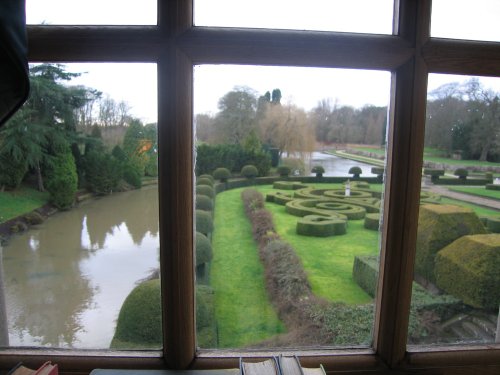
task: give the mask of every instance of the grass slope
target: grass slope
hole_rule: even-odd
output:
[[[0,192],[0,223],[4,222],[27,213],[48,203],[49,194],[46,192],[40,192],[34,189],[22,186],[13,191],[8,191]]]
[[[488,198],[498,200],[500,200],[500,191],[496,190],[487,190],[484,186],[480,187],[458,187],[454,186],[452,187],[448,187],[449,190],[472,195]]]
[[[221,193],[216,198],[214,231],[212,241],[214,253],[211,269],[211,285],[215,292],[216,317],[218,326],[219,348],[229,348],[244,347],[269,338],[284,331],[284,327],[278,318],[268,298],[264,285],[263,268],[258,256],[257,249],[252,237],[250,224],[244,213],[243,204],[240,196],[242,189],[236,189]]]

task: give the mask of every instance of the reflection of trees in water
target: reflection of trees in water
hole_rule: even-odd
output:
[[[27,333],[33,337],[41,339],[40,345],[59,347],[64,346],[72,346],[75,341],[76,333],[83,328],[79,319],[79,315],[90,303],[94,292],[91,288],[90,281],[81,274],[79,267],[80,261],[88,256],[87,252],[81,251],[80,242],[81,228],[76,227],[63,229],[61,224],[61,232],[56,234],[43,231],[33,231],[26,235],[15,238],[10,246],[16,253],[16,257],[12,259],[7,258],[4,274],[7,293],[8,311],[14,330],[22,338],[23,333]]]
[[[144,188],[139,191],[135,191],[127,193],[120,193],[112,197],[105,197],[96,201],[92,209],[89,209],[87,215],[87,229],[91,244],[93,249],[97,248],[101,249],[104,247],[107,235],[112,233],[124,222],[135,244],[140,245],[145,236],[149,232],[155,237],[158,233],[158,193],[156,188]],[[134,195],[133,199],[129,198],[132,192]]]

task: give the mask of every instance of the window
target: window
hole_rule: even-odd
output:
[[[51,353],[34,350],[1,349],[0,360],[1,369],[12,367],[19,359],[27,362],[51,358],[69,371],[87,371],[104,363],[108,367],[173,368],[212,368],[237,366],[239,355],[257,356],[263,353],[226,351],[197,350],[195,333],[193,237],[193,107],[193,64],[236,64],[384,70],[392,73],[389,121],[386,192],[390,198],[384,204],[380,282],[377,298],[373,347],[368,349],[331,350],[316,348],[299,352],[305,364],[323,363],[329,371],[359,371],[435,373],[437,367],[444,374],[482,372],[496,373],[500,367],[500,349],[498,345],[446,347],[407,347],[407,331],[410,314],[410,299],[415,253],[424,143],[427,84],[428,73],[445,73],[485,76],[500,76],[498,43],[465,42],[429,38],[431,1],[396,1],[394,35],[343,34],[289,30],[230,29],[192,26],[192,2],[180,1],[158,1],[158,27],[113,27],[29,26],[30,60],[34,62],[47,61],[149,62],[158,64],[158,114],[160,214],[160,260],[162,268],[164,347],[163,352],[63,352]]]

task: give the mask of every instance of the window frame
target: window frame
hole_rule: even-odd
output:
[[[164,350],[153,352],[77,351],[11,348],[0,351],[0,369],[7,370],[20,361],[29,366],[49,359],[60,364],[61,372],[89,372],[92,368],[178,369],[189,368],[202,369],[236,367],[240,356],[263,357],[270,352],[233,350],[196,350],[195,332],[193,241],[193,159],[192,98],[193,66],[199,64],[244,64],[344,68],[386,70],[392,72],[389,141],[384,211],[379,289],[376,306],[373,349],[317,350],[296,350],[305,366],[316,366],[321,362],[329,371],[393,373],[437,373],[470,374],[479,369],[486,374],[500,372],[500,345],[435,347],[407,347],[407,333],[418,218],[428,73],[448,73],[473,75],[500,76],[500,43],[430,38],[431,0],[395,0],[393,35],[385,35],[283,30],[193,27],[192,0],[158,0],[158,26],[28,26],[29,60],[35,62],[149,62],[158,64],[158,111],[160,236],[164,334]]]

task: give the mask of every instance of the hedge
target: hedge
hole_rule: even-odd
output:
[[[216,169],[215,170],[213,173],[213,177],[221,182],[224,182],[228,180],[231,176],[229,169],[221,167]]]
[[[282,177],[287,177],[291,172],[291,171],[290,167],[283,165],[282,165],[277,168],[277,173]]]
[[[486,222],[486,226],[489,231],[493,233],[500,233],[500,218],[498,217],[489,217]]]
[[[214,207],[213,203],[213,199],[205,195],[196,194],[196,198],[195,203],[196,209],[212,212]]]
[[[206,186],[213,187],[214,183],[213,179],[214,178],[210,179],[206,177],[200,177],[196,179],[196,184],[197,186],[206,185]]]
[[[487,183],[486,188],[488,190],[500,190],[500,184],[490,184],[492,183],[488,184]]]
[[[347,221],[342,219],[333,218],[317,215],[308,215],[301,218],[297,221],[296,229],[296,233],[300,235],[318,237],[326,237],[336,235],[341,235],[346,234]]]
[[[212,233],[213,229],[213,221],[211,213],[203,210],[196,209],[196,231],[197,231],[207,236],[208,236]]]
[[[334,212],[330,210],[324,210],[316,208],[316,204],[327,202],[326,200],[322,199],[313,200],[311,199],[297,199],[286,203],[285,208],[286,212],[292,215],[302,217],[309,215],[319,215],[329,217],[335,217],[339,219],[347,220],[346,216],[340,213]]]
[[[52,166],[49,171],[46,184],[47,189],[50,193],[50,202],[60,209],[68,209],[74,204],[78,183],[78,178],[76,168],[75,160],[68,146],[66,151],[58,154],[54,158]]]
[[[252,179],[258,176],[258,172],[257,168],[253,165],[245,165],[241,170],[241,175],[247,178]]]
[[[485,308],[498,309],[500,302],[500,234],[486,234],[465,236],[453,242],[438,253],[435,267],[436,279],[438,287],[463,300],[467,304],[479,308]]]
[[[197,231],[196,234],[196,264],[197,266],[211,261],[213,256],[211,243],[207,236]]]
[[[378,213],[367,213],[365,217],[364,224],[364,228],[371,230],[378,231],[379,231],[380,225],[380,214]]]
[[[214,198],[215,194],[213,187],[206,185],[197,185],[196,188],[196,194],[204,195],[210,198]]]
[[[358,178],[359,178],[362,173],[362,169],[361,168],[357,166],[354,166],[349,169],[348,173],[353,175],[353,178],[357,179]]]
[[[476,186],[483,186],[489,183],[491,181],[484,179],[475,179],[469,178],[465,179],[459,178],[438,178],[435,180],[433,180],[433,183],[439,185],[455,185]]]
[[[353,279],[364,291],[372,297],[375,297],[378,282],[379,266],[379,256],[355,256],[352,273]]]

